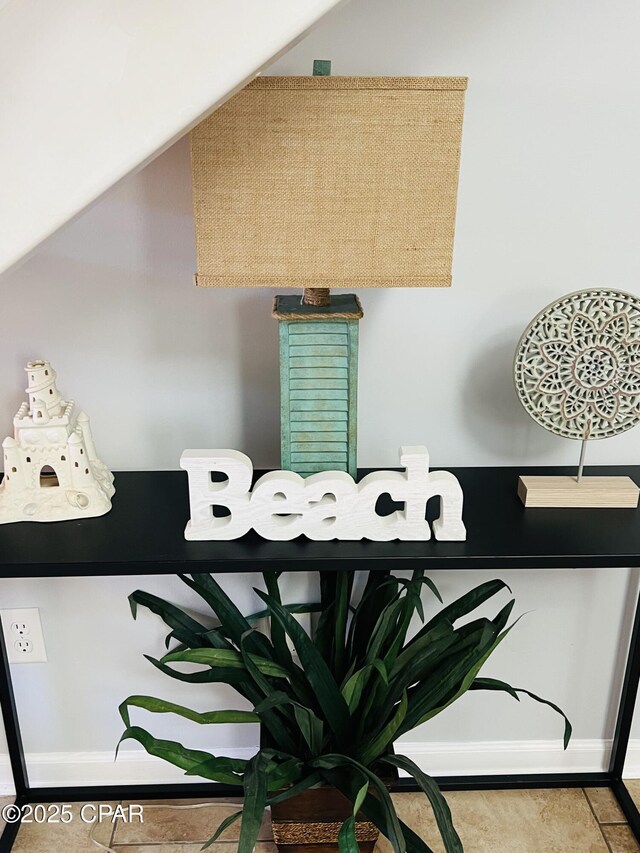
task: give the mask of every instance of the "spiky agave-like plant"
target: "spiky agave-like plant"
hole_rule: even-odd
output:
[[[353,804],[353,812],[339,831],[339,849],[345,853],[356,852],[355,817],[360,811],[389,839],[396,853],[431,853],[429,846],[398,818],[383,777],[393,767],[407,772],[429,799],[447,853],[459,853],[464,849],[452,823],[450,811],[435,781],[406,757],[392,753],[395,739],[440,713],[468,690],[504,691],[517,700],[520,692],[555,709],[565,719],[564,748],[571,737],[571,725],[559,707],[521,688],[477,675],[485,662],[514,625],[507,624],[515,602],[513,598],[491,619],[481,617],[455,625],[508,586],[499,579],[482,583],[426,620],[420,595],[425,585],[442,602],[434,583],[417,569],[408,580],[379,570],[369,572],[362,595],[355,601],[352,572],[320,572],[320,601],[308,604],[282,604],[277,572],[262,573],[267,591],[254,590],[266,605],[261,611],[245,617],[209,573],[178,576],[209,605],[219,625],[209,629],[179,608],[147,592],[135,591],[129,598],[134,619],[139,604],[158,614],[171,629],[165,644],[178,644],[159,660],[147,656],[153,665],[173,678],[190,683],[219,682],[230,684],[253,706],[253,710],[225,710],[202,713],[149,696],[132,695],[119,706],[126,729],[121,739],[136,739],[147,751],[183,769],[189,775],[244,787],[244,807],[222,822],[206,847],[213,843],[232,822],[242,819],[237,853],[253,853],[265,807],[288,799],[316,785],[329,784],[340,790]],[[200,724],[233,723],[261,723],[264,746],[249,760],[213,756],[171,741],[156,739],[144,729],[130,724],[130,707],[138,707],[154,713],[172,713]],[[293,614],[320,612],[313,636],[308,636]],[[177,661],[203,665],[202,671],[185,673],[170,666]],[[268,635],[251,626],[269,616]],[[408,639],[409,626],[416,616],[423,626]],[[288,641],[292,643],[300,663],[295,662]]]

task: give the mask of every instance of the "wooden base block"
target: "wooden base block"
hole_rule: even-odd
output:
[[[605,476],[583,477],[579,484],[574,476],[520,476],[518,484],[518,495],[526,507],[549,507],[634,508],[638,506],[640,490],[633,480],[625,476]]]

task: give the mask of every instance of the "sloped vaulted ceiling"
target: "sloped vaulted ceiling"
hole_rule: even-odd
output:
[[[127,174],[145,165],[305,34],[310,27],[341,0],[54,0],[0,0],[0,273],[10,268]]]

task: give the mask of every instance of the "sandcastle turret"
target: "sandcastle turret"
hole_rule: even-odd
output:
[[[20,453],[20,449],[17,441],[12,437],[6,437],[2,443],[4,463],[4,476],[3,485],[8,489],[10,488],[14,490],[22,488],[26,485],[23,467],[21,464]]]
[[[65,403],[56,385],[56,373],[47,360],[35,360],[27,363],[25,370],[28,376],[28,386],[26,390],[29,402],[29,413],[34,421],[42,420],[47,422],[50,418],[62,415]]]

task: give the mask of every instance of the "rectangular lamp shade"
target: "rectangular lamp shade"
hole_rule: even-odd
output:
[[[462,124],[466,78],[400,77],[262,77],[256,79],[191,131],[191,144],[197,255],[197,285],[214,287],[437,287],[450,286]]]

